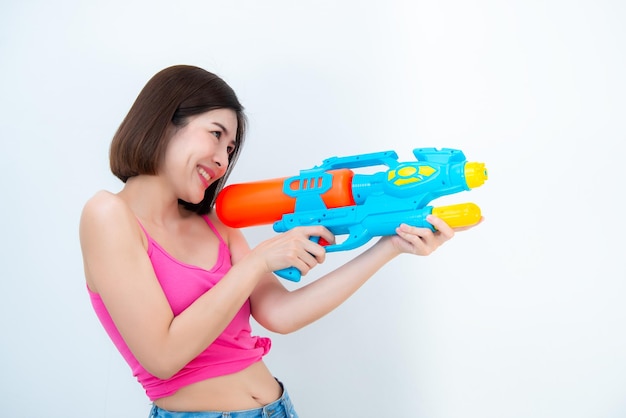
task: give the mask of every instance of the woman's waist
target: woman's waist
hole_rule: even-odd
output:
[[[183,387],[174,394],[154,401],[157,406],[163,409],[173,411],[231,411],[257,408],[271,403],[280,398],[282,391],[280,384],[275,379],[262,361],[258,361],[245,369],[235,373],[208,379]]]

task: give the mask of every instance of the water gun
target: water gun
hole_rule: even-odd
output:
[[[346,236],[345,241],[330,245],[323,243],[327,252],[351,250],[363,245],[376,236],[394,235],[397,227],[402,223],[436,230],[425,218],[431,214],[441,218],[453,228],[477,224],[481,218],[481,209],[472,202],[439,207],[427,206],[431,201],[439,197],[469,190],[480,186],[489,178],[484,163],[467,162],[462,151],[448,148],[419,148],[412,151],[417,161],[399,162],[396,152],[389,151],[343,157],[330,157],[319,166],[303,170],[296,176],[230,185],[222,190],[216,200],[216,214],[225,225],[238,228],[272,224],[275,232],[284,232],[299,226],[323,225],[337,236]],[[275,272],[278,276],[296,282],[300,280],[301,274],[294,266]],[[352,169],[386,165],[387,170],[370,174],[357,174]],[[311,237],[314,241],[319,242],[319,237]]]

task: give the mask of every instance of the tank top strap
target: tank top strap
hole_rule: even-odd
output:
[[[220,234],[217,229],[214,225],[210,220],[208,216],[209,215],[201,215],[204,220],[205,220],[207,224],[218,238],[221,244],[225,244],[225,242],[224,240]]]
[[[140,220],[138,219],[140,218],[136,217],[137,222],[142,230],[148,239],[150,236]]]
[[[147,240],[148,245],[147,250],[149,254],[151,254],[153,247],[155,243],[153,239],[137,216],[136,218],[137,222],[144,234]]]

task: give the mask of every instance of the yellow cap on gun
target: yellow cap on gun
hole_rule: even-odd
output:
[[[474,162],[467,162],[465,165],[464,172],[467,185],[469,188],[473,188],[481,186],[488,178],[488,173],[484,163]]]

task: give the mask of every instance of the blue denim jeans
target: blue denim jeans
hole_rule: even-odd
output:
[[[283,394],[279,399],[263,407],[247,410],[224,412],[215,411],[197,412],[175,412],[162,409],[154,404],[151,410],[149,418],[299,418],[284,386],[283,387]]]

